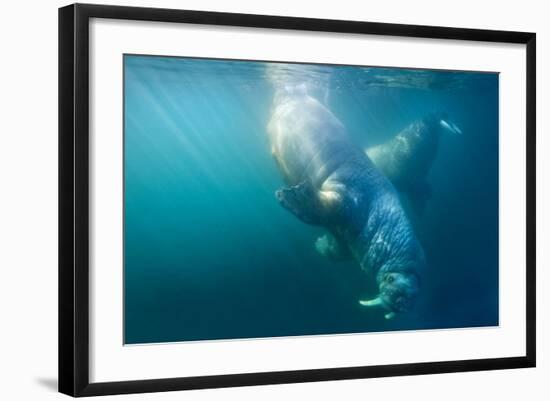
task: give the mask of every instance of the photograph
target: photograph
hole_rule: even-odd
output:
[[[499,72],[359,65],[297,63],[292,61],[223,59],[124,53],[123,58],[123,304],[124,345],[309,336],[326,336],[420,330],[451,330],[499,326]]]
[[[459,2],[452,7],[437,0],[370,2],[173,0],[151,1],[114,0],[80,3],[34,0],[8,3],[0,29],[4,39],[2,139],[2,246],[0,264],[7,273],[0,291],[2,314],[1,400],[61,401],[72,398],[108,396],[105,400],[196,401],[328,401],[383,400],[430,401],[549,400],[550,347],[540,346],[550,332],[550,274],[542,274],[550,261],[549,233],[550,175],[550,114],[544,111],[550,100],[550,26],[543,2]]]

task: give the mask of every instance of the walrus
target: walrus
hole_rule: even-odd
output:
[[[427,181],[427,176],[437,154],[441,135],[445,132],[453,134],[462,134],[461,130],[449,120],[445,113],[432,113],[410,124],[391,139],[381,144],[366,149],[367,155],[375,165],[392,183],[399,191],[407,195],[412,206],[419,215],[423,213],[425,205],[431,194],[432,190],[430,185]]]
[[[307,86],[276,85],[271,117],[267,128],[272,154],[287,186],[276,191],[275,195],[280,204],[304,223],[325,227],[330,232],[330,245],[339,250],[335,253],[349,254],[369,276],[375,279],[380,294],[372,299],[358,301],[363,306],[382,306],[386,311],[385,317],[389,319],[412,308],[419,292],[420,274],[426,263],[423,250],[404,211],[394,186],[377,168],[361,148],[352,143],[344,126],[329,109],[307,91]]]

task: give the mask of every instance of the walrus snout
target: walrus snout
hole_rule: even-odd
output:
[[[390,312],[385,315],[386,319],[391,319],[398,313],[404,313],[411,310],[415,303],[419,288],[419,284],[417,275],[413,273],[403,272],[390,272],[386,273],[382,273],[379,282],[379,288],[380,292],[378,297],[370,300],[363,300],[359,301],[362,306],[381,306]]]

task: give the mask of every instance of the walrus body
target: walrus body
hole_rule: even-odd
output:
[[[276,192],[277,198],[282,205],[305,223],[327,227],[332,236],[332,245],[340,247],[357,261],[362,269],[376,279],[380,294],[373,300],[359,302],[365,306],[382,305],[389,311],[386,317],[391,318],[395,313],[408,311],[413,305],[419,289],[419,271],[425,263],[423,250],[401,205],[394,187],[374,165],[364,152],[351,142],[342,123],[320,102],[303,91],[296,91],[282,88],[276,92],[271,119],[268,128],[272,152],[280,171],[288,186]]]
[[[431,114],[409,125],[390,140],[381,144],[367,149],[366,153],[376,166],[392,183],[399,191],[407,194],[417,212],[422,213],[426,202],[431,194],[431,188],[426,179],[430,169],[436,157],[438,151],[440,138],[443,132],[449,132],[461,135],[460,129],[441,115],[437,114]]]

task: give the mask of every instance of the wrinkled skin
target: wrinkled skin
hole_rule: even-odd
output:
[[[306,93],[286,92],[282,88],[276,94],[268,130],[272,152],[278,167],[289,188],[277,191],[277,197],[282,205],[306,223],[325,227],[357,262],[364,271],[376,280],[380,293],[373,301],[359,301],[366,306],[381,305],[388,311],[387,318],[410,310],[413,306],[419,290],[419,272],[425,265],[424,254],[398,198],[395,188],[374,165],[364,152],[351,142],[341,122],[320,102]]]

